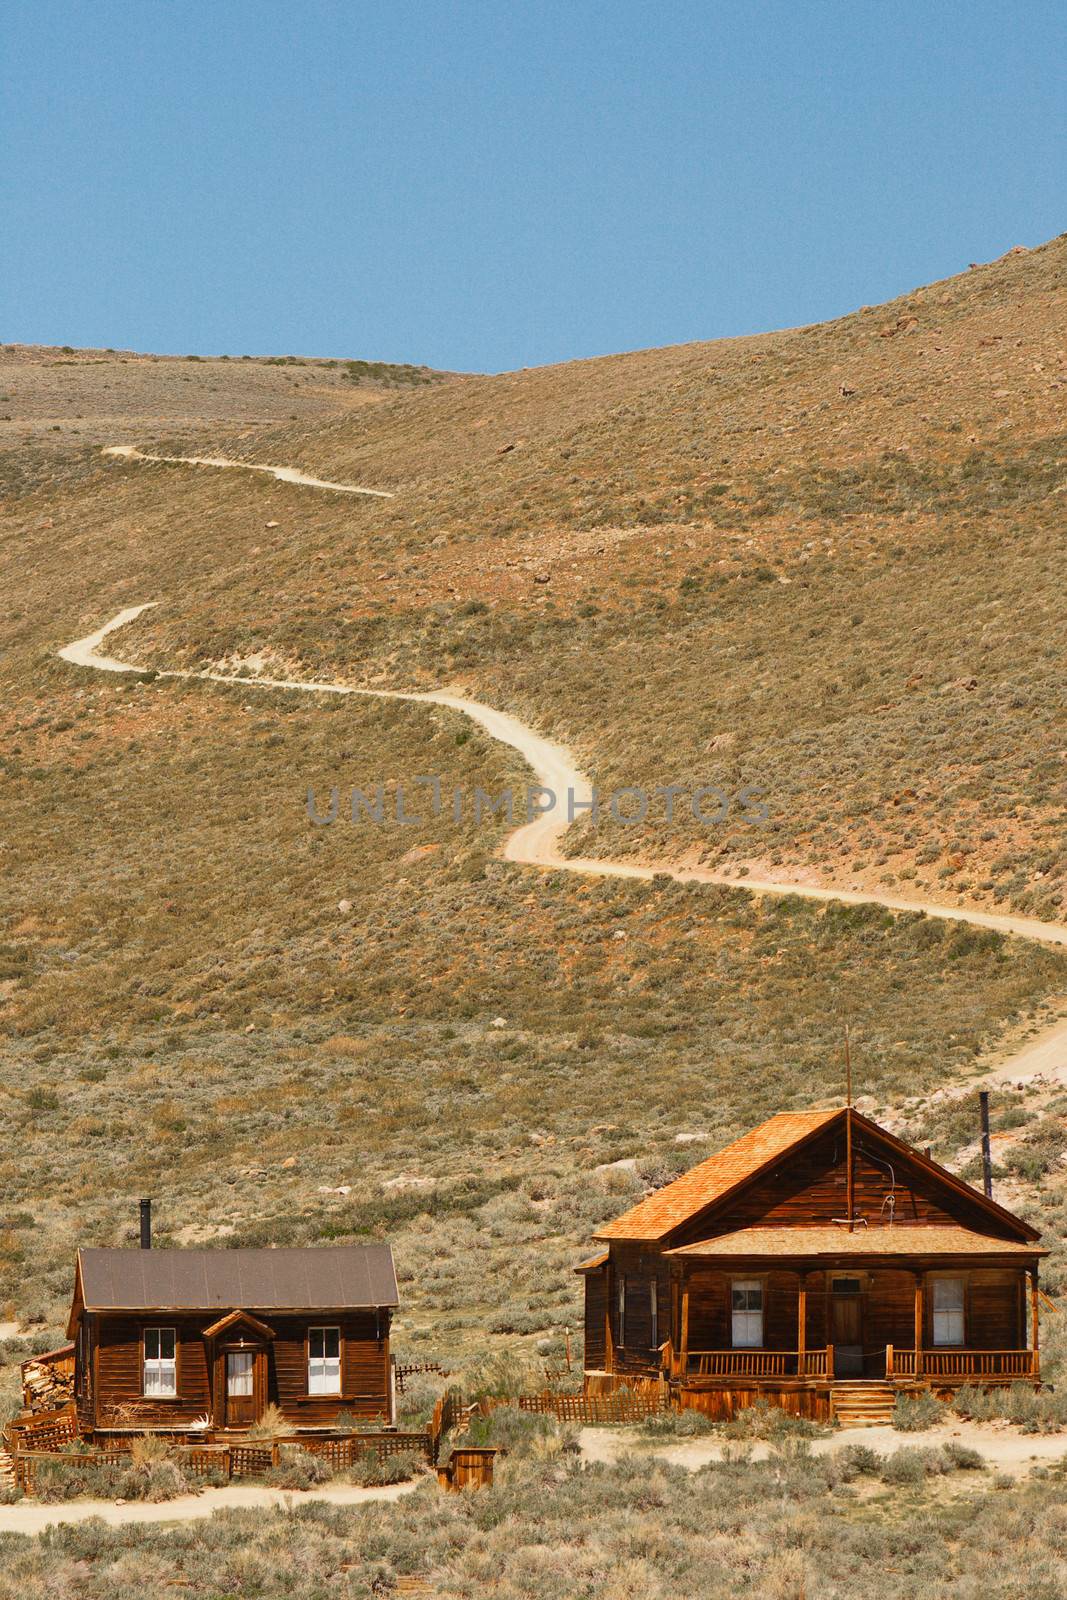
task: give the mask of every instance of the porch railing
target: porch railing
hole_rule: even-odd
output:
[[[1040,1374],[1040,1353],[1032,1349],[1000,1350],[959,1350],[925,1349],[918,1352],[918,1362],[915,1349],[902,1349],[889,1345],[886,1354],[886,1378],[924,1376],[930,1378],[977,1380],[1000,1378],[1038,1378]]]
[[[708,1351],[688,1351],[686,1376],[705,1377],[750,1377],[754,1378],[800,1376],[820,1377],[833,1373],[833,1346],[800,1352],[754,1349],[739,1349]]]
[[[922,1377],[949,1381],[1030,1380],[1040,1377],[1040,1354],[1032,1349],[1002,1350],[919,1350],[917,1361],[916,1350],[887,1345],[885,1349],[885,1377],[890,1380]],[[665,1370],[684,1378],[723,1378],[754,1379],[795,1377],[834,1378],[834,1347],[830,1345],[801,1352],[759,1349],[690,1350],[684,1360],[680,1356],[675,1369],[673,1350],[665,1348]],[[867,1352],[873,1358],[879,1352]]]

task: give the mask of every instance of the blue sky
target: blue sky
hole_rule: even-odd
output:
[[[299,353],[427,362],[440,367],[492,370],[808,322],[880,300],[1063,230],[1067,10],[1061,4],[870,0],[646,0],[505,0],[289,0],[5,0],[0,26],[4,87],[0,121],[5,249],[0,285],[0,339],[197,353]]]

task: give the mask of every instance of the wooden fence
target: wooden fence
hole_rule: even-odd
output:
[[[379,1463],[392,1456],[410,1453],[421,1454],[430,1465],[435,1464],[436,1455],[433,1436],[429,1430],[421,1431],[350,1434],[342,1437],[317,1439],[306,1436],[284,1441],[325,1459],[334,1471],[350,1468],[365,1454],[376,1453]]]
[[[126,1451],[59,1452],[52,1450],[31,1451],[20,1450],[11,1456],[15,1484],[27,1495],[33,1495],[36,1490],[37,1474],[42,1465],[52,1465],[59,1463],[64,1466],[127,1465],[130,1456]]]
[[[451,1431],[457,1428],[465,1432],[469,1422],[469,1409],[465,1406],[462,1394],[457,1388],[449,1388],[437,1401],[429,1428],[429,1433],[432,1443],[431,1464],[436,1466],[439,1459],[441,1440]]]
[[[54,1452],[73,1442],[78,1436],[77,1420],[72,1406],[65,1406],[58,1409],[14,1420],[6,1428],[5,1435],[12,1451],[21,1449],[35,1451]]]
[[[424,1374],[447,1375],[443,1366],[439,1362],[428,1361],[419,1363],[395,1363],[396,1392],[402,1394],[406,1392],[406,1382],[409,1377]]]
[[[173,1445],[174,1457],[186,1478],[230,1480],[263,1475],[279,1465],[282,1446],[295,1447],[325,1458],[334,1471],[350,1468],[369,1452],[377,1455],[379,1462],[399,1454],[418,1453],[431,1465],[436,1465],[437,1442],[428,1430],[420,1432],[370,1432],[323,1438],[311,1436],[290,1436],[271,1440],[223,1444]],[[37,1474],[42,1462],[74,1467],[101,1465],[129,1465],[131,1440],[122,1445],[93,1451],[73,1452],[55,1447],[13,1449],[11,1456],[15,1481],[26,1495],[34,1494]]]
[[[668,1407],[668,1392],[653,1391],[641,1394],[621,1389],[610,1395],[561,1394],[549,1392],[538,1395],[520,1395],[516,1403],[521,1410],[555,1416],[558,1421],[588,1424],[635,1423]]]

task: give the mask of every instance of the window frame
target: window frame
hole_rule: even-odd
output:
[[[620,1271],[617,1276],[616,1292],[617,1306],[618,1344],[621,1349],[626,1347],[626,1327],[627,1293],[626,1274]]]
[[[966,1346],[967,1318],[967,1278],[962,1274],[936,1276],[931,1281],[931,1316],[930,1329],[931,1343],[934,1348],[958,1348]],[[951,1285],[958,1288],[958,1304],[938,1307],[938,1294]],[[947,1327],[953,1331],[958,1327],[959,1337],[939,1336],[939,1319],[958,1319],[947,1323]],[[942,1329],[946,1327],[945,1321],[941,1323]]]
[[[764,1348],[766,1300],[765,1284],[763,1278],[730,1278],[730,1317],[731,1349],[759,1349]],[[734,1296],[740,1290],[750,1297],[754,1292],[758,1294],[758,1306],[746,1305],[740,1308],[734,1305]],[[758,1338],[738,1337],[739,1324],[738,1318],[749,1319],[741,1326],[747,1331],[752,1331],[753,1326],[757,1326]],[[758,1325],[754,1325],[751,1320],[758,1318]]]
[[[178,1376],[178,1351],[179,1345],[176,1326],[170,1325],[144,1325],[141,1334],[142,1380],[142,1397],[152,1400],[173,1400],[179,1397]],[[170,1357],[163,1356],[163,1335],[170,1335],[172,1353]],[[155,1335],[156,1355],[149,1356],[149,1335]],[[160,1387],[149,1388],[149,1374],[155,1374],[159,1380]],[[171,1387],[162,1387],[169,1368]]]
[[[340,1324],[317,1324],[308,1326],[306,1344],[307,1363],[306,1369],[307,1393],[309,1397],[338,1397],[342,1394],[343,1352],[343,1342]],[[336,1334],[337,1351],[336,1356],[327,1355],[326,1334]],[[313,1354],[312,1347],[315,1335],[321,1335],[321,1354]],[[336,1386],[326,1387],[332,1377],[328,1369],[336,1362]],[[313,1365],[318,1365],[323,1369],[317,1376],[318,1382],[313,1381]]]
[[[660,1344],[659,1329],[658,1280],[654,1277],[649,1283],[650,1349],[654,1351],[658,1350]]]

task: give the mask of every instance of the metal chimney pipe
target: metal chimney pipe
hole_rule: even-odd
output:
[[[986,1089],[979,1091],[984,1193],[990,1199],[993,1193],[989,1111],[989,1093]]]
[[[140,1248],[146,1250],[152,1248],[151,1214],[152,1202],[150,1198],[141,1198],[139,1204],[140,1226]]]

